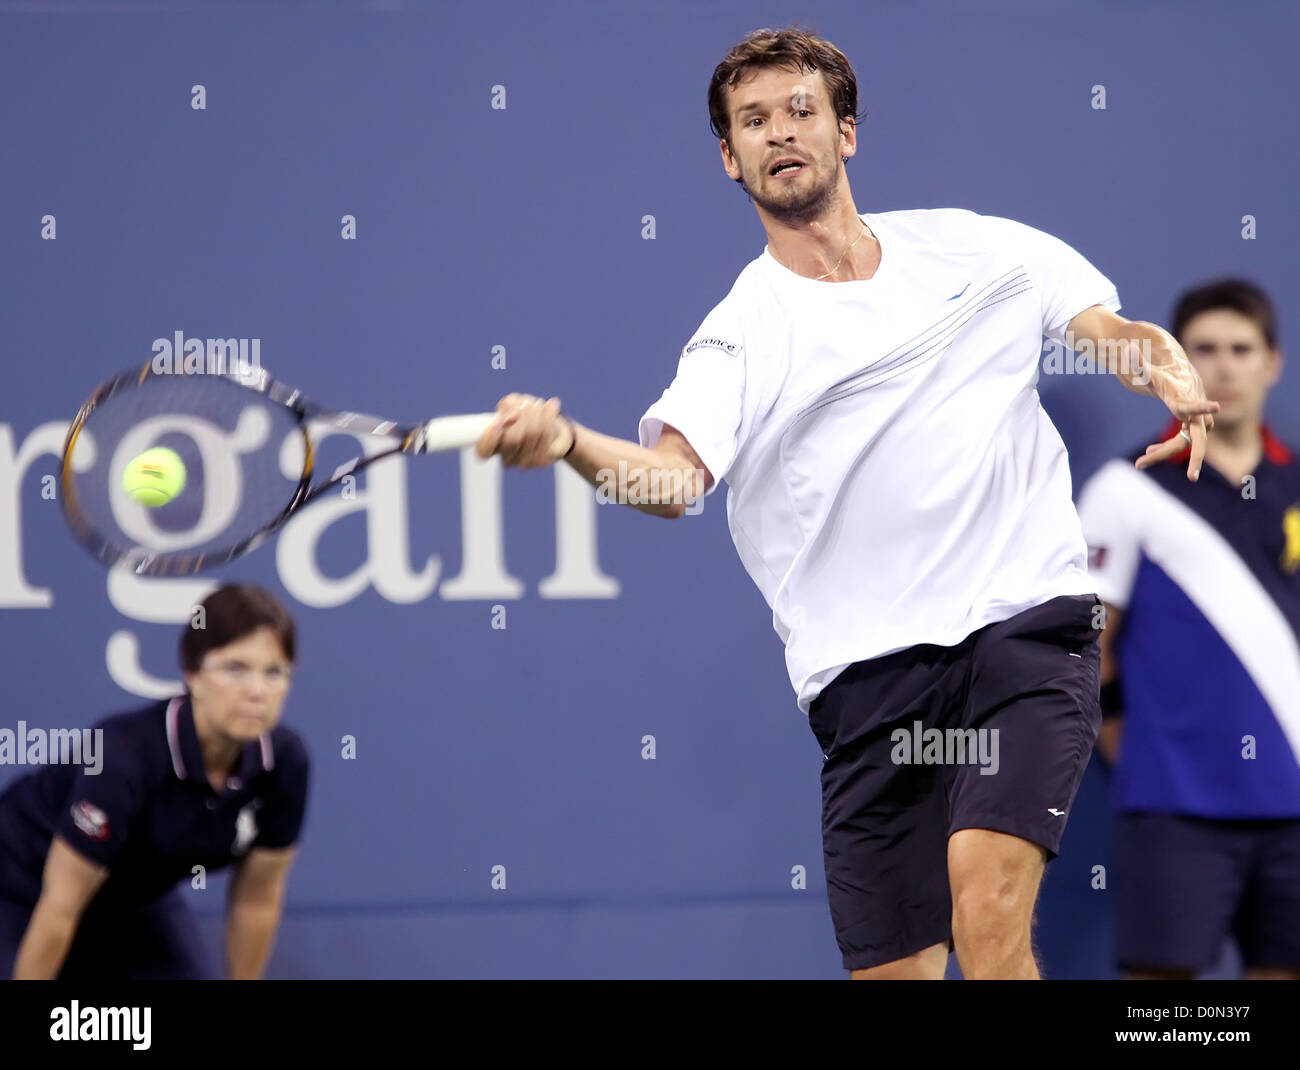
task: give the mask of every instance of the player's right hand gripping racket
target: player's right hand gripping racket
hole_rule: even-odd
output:
[[[78,540],[105,564],[123,563],[141,575],[189,575],[216,567],[257,548],[305,504],[377,461],[399,453],[417,454],[460,449],[474,444],[496,414],[452,415],[408,426],[357,413],[326,410],[257,367],[241,367],[221,373],[157,371],[148,363],[101,384],[79,410],[65,440],[61,470],[63,512]],[[178,454],[180,490],[165,504],[148,506],[125,483],[131,463],[156,446]],[[317,423],[378,439],[375,449],[339,467],[327,479],[313,484],[315,448],[310,431]]]

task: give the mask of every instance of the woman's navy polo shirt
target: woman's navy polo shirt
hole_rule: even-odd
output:
[[[96,774],[83,765],[49,765],[12,783],[0,798],[0,897],[34,905],[40,895],[42,872],[52,839],[57,834],[88,861],[108,867],[110,873],[96,900],[137,906],[161,895],[201,866],[209,873],[234,863],[252,847],[287,848],[297,843],[305,816],[310,761],[300,736],[281,724],[245,746],[223,791],[217,792],[206,777],[189,699],[179,697],[102,721],[102,766]]]

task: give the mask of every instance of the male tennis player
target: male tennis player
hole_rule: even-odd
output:
[[[207,874],[235,864],[226,904],[225,975],[235,980],[261,977],[278,927],[287,877],[304,816],[309,772],[308,756],[299,736],[279,722],[295,656],[294,623],[286,610],[266,591],[240,585],[221,587],[204,601],[203,628],[186,627],[179,643],[186,694],[102,721],[102,769],[53,764],[14,782],[0,797],[0,974],[21,979],[198,979],[214,976],[190,912],[174,887],[203,867]]]
[[[1187,979],[1215,964],[1227,936],[1236,937],[1247,979],[1300,979],[1300,462],[1263,419],[1266,397],[1282,370],[1274,306],[1266,292],[1245,280],[1225,279],[1192,288],[1177,300],[1170,325],[1221,407],[1200,487],[1180,479],[1177,457],[1137,473],[1125,457],[1105,464],[1082,488],[1078,510],[1090,549],[1090,574],[1108,609],[1101,639],[1103,728],[1097,748],[1113,762],[1125,737],[1116,769],[1116,941],[1118,963],[1130,978]]]
[[[768,241],[684,348],[672,384],[641,418],[638,444],[606,436],[562,418],[558,400],[507,395],[477,452],[525,468],[564,458],[587,480],[646,512],[673,517],[725,477],[730,530],[742,562],[771,607],[798,700],[823,750],[823,839],[830,908],[844,964],[854,978],[941,978],[951,943],[967,978],[1037,978],[1031,943],[1032,913],[1045,861],[1057,853],[1065,820],[1100,724],[1097,630],[1101,625],[1063,447],[1035,392],[1042,335],[1150,346],[1124,385],[1166,402],[1192,445],[1189,478],[1196,479],[1213,410],[1192,367],[1167,331],[1121,318],[1114,286],[1065,243],[1022,224],[957,209],[858,214],[843,164],[856,153],[857,88],[851,65],[833,45],[799,29],[749,34],[714,70],[708,104],[725,171],[753,200]],[[898,742],[947,729],[998,760],[979,764]],[[1182,436],[1152,447],[1141,464],[1162,460],[1186,444]],[[650,501],[634,497],[658,482],[662,492]]]

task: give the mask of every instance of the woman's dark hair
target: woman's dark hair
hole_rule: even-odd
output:
[[[715,69],[707,92],[711,131],[731,147],[731,126],[728,108],[727,90],[735,86],[749,70],[765,68],[788,68],[808,72],[821,71],[837,119],[858,118],[858,88],[855,74],[848,60],[840,50],[808,28],[793,26],[782,30],[759,29],[752,32],[733,48]]]
[[[295,662],[295,627],[291,615],[276,598],[264,589],[253,585],[234,584],[221,586],[196,607],[180,639],[180,666],[185,673],[193,673],[198,671],[207,653],[241,639],[262,628],[268,628],[276,634],[285,655],[291,664]]]
[[[1259,328],[1269,348],[1275,349],[1277,345],[1276,315],[1272,301],[1265,291],[1255,284],[1241,278],[1223,278],[1186,290],[1176,301],[1170,330],[1176,338],[1181,339],[1186,325],[1195,317],[1204,312],[1226,308],[1251,318]]]

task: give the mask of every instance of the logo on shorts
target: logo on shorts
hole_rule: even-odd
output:
[[[1053,815],[1057,817],[1064,816],[1065,811],[1059,810],[1052,808],[1048,808],[1048,812]]]
[[[111,828],[107,815],[88,801],[83,800],[72,807],[71,812],[74,822],[79,830],[89,839],[99,842],[107,840],[111,834]]]

